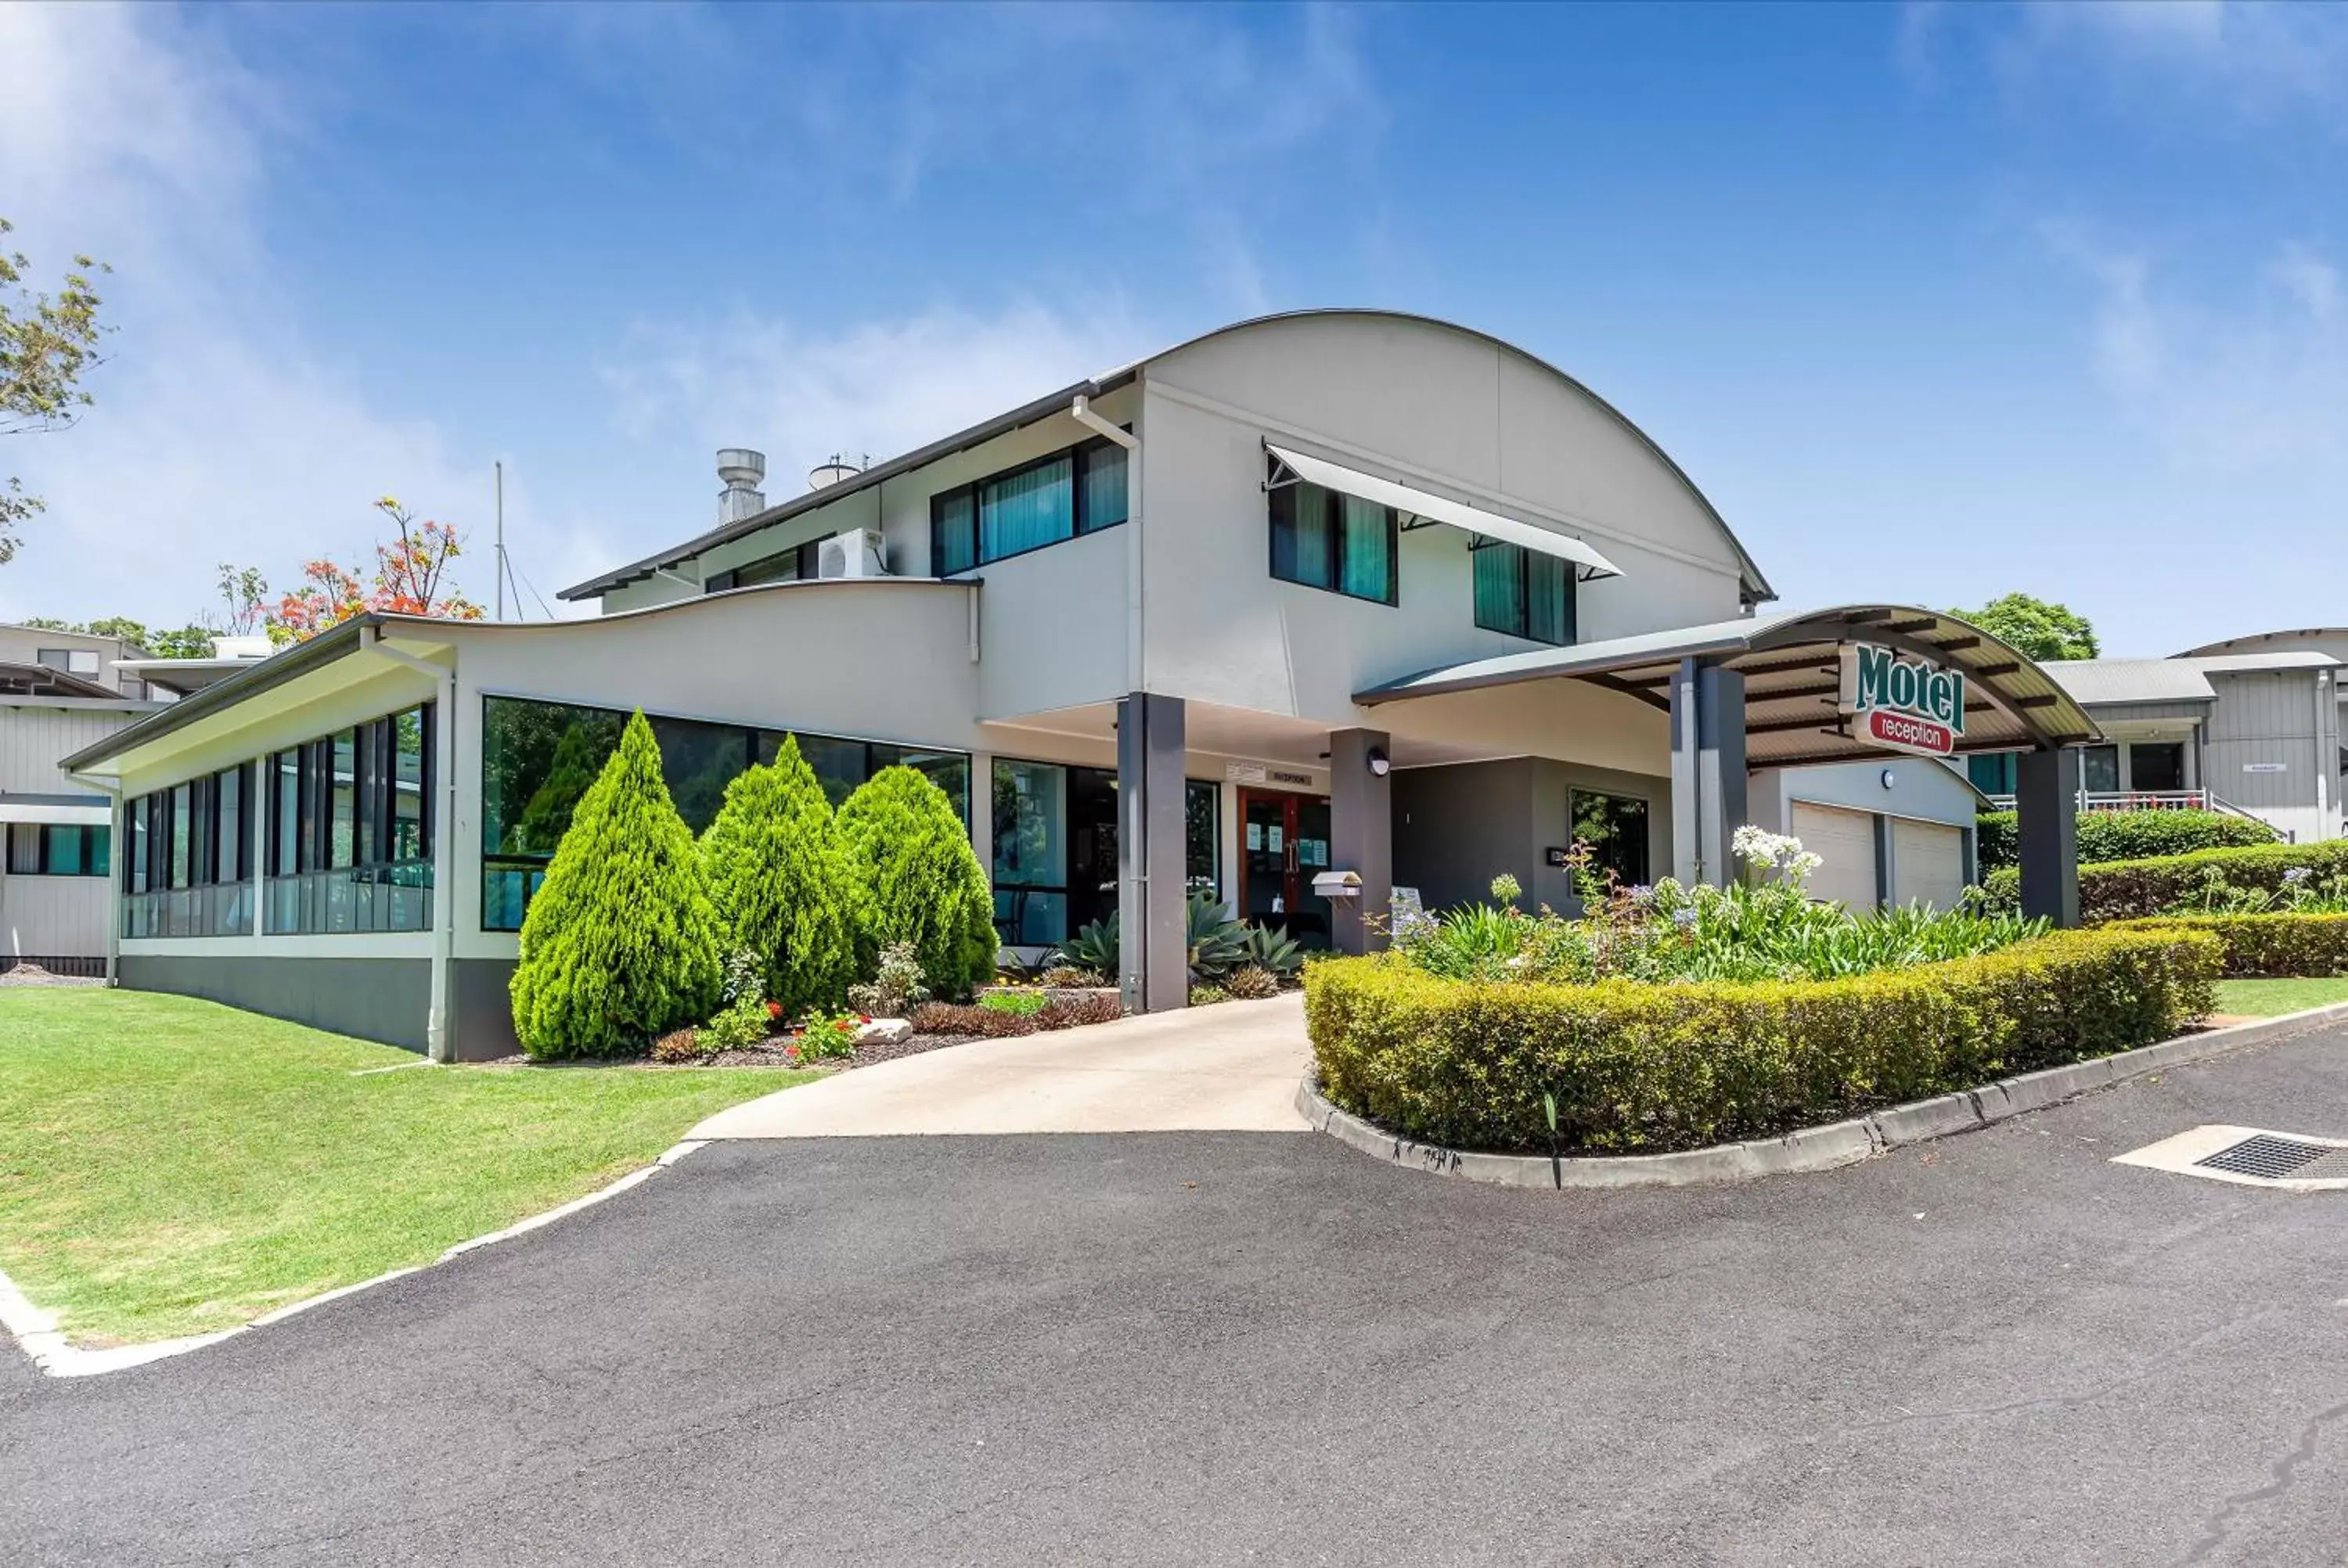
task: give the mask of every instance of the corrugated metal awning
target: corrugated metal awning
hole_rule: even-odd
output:
[[[1435,522],[1438,522],[1576,564],[1583,579],[1620,575],[1620,570],[1597,549],[1580,539],[1541,525],[1512,518],[1267,442],[1266,450],[1296,478]]]
[[[1955,749],[1962,753],[2008,751],[2085,743],[2103,738],[2092,720],[2043,667],[1984,631],[1944,612],[1910,606],[1855,605],[1808,612],[1766,616],[1507,655],[1429,671],[1354,693],[1365,706],[1560,677],[1583,680],[1668,711],[1671,687],[1686,659],[1744,673],[1746,754],[1752,767],[1797,766],[1885,754],[1859,736],[1839,709],[1841,646],[1857,642],[1888,645],[1962,672],[1967,678],[1966,725]]]

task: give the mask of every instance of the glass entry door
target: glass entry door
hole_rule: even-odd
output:
[[[1326,798],[1283,793],[1241,790],[1240,798],[1241,821],[1239,914],[1250,922],[1286,930],[1303,946],[1323,949],[1331,944],[1331,929],[1328,902],[1310,892],[1313,876],[1330,867],[1330,804]]]

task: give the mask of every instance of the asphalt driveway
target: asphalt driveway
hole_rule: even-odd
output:
[[[2348,1535],[2348,1196],[2275,1194],[2108,1163],[2108,1156],[2206,1121],[2348,1132],[2348,1030],[2271,1045],[1854,1168],[1723,1189],[1564,1194],[1479,1187],[1384,1167],[1317,1135],[1241,1132],[746,1141],[713,1146],[633,1192],[561,1224],[196,1354],[94,1380],[48,1382],[0,1360],[0,1563],[2308,1563],[2338,1562]]]

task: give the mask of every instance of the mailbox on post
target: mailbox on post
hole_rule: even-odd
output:
[[[1331,870],[1318,873],[1313,876],[1313,890],[1316,896],[1329,899],[1353,899],[1361,897],[1362,880],[1358,873],[1349,870]]]

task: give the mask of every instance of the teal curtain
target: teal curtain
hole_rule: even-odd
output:
[[[1574,641],[1573,612],[1573,582],[1570,563],[1554,557],[1520,552],[1527,556],[1526,635],[1534,640],[1560,646]]]
[[[1052,461],[982,485],[979,495],[979,559],[983,563],[1068,538],[1073,533],[1073,464],[1066,455]]]
[[[933,502],[932,551],[936,558],[932,566],[932,576],[943,577],[967,570],[977,565],[974,497],[966,488],[939,496]]]
[[[1128,521],[1128,453],[1123,447],[1109,442],[1085,449],[1083,453],[1083,504],[1081,515],[1084,532],[1089,533]]]
[[[1341,590],[1350,595],[1382,601],[1392,598],[1393,577],[1391,514],[1386,507],[1350,496],[1341,496],[1340,525],[1344,535]]]
[[[1524,603],[1526,553],[1520,547],[1496,542],[1482,542],[1471,549],[1475,624],[1481,628],[1521,636],[1525,630]]]

